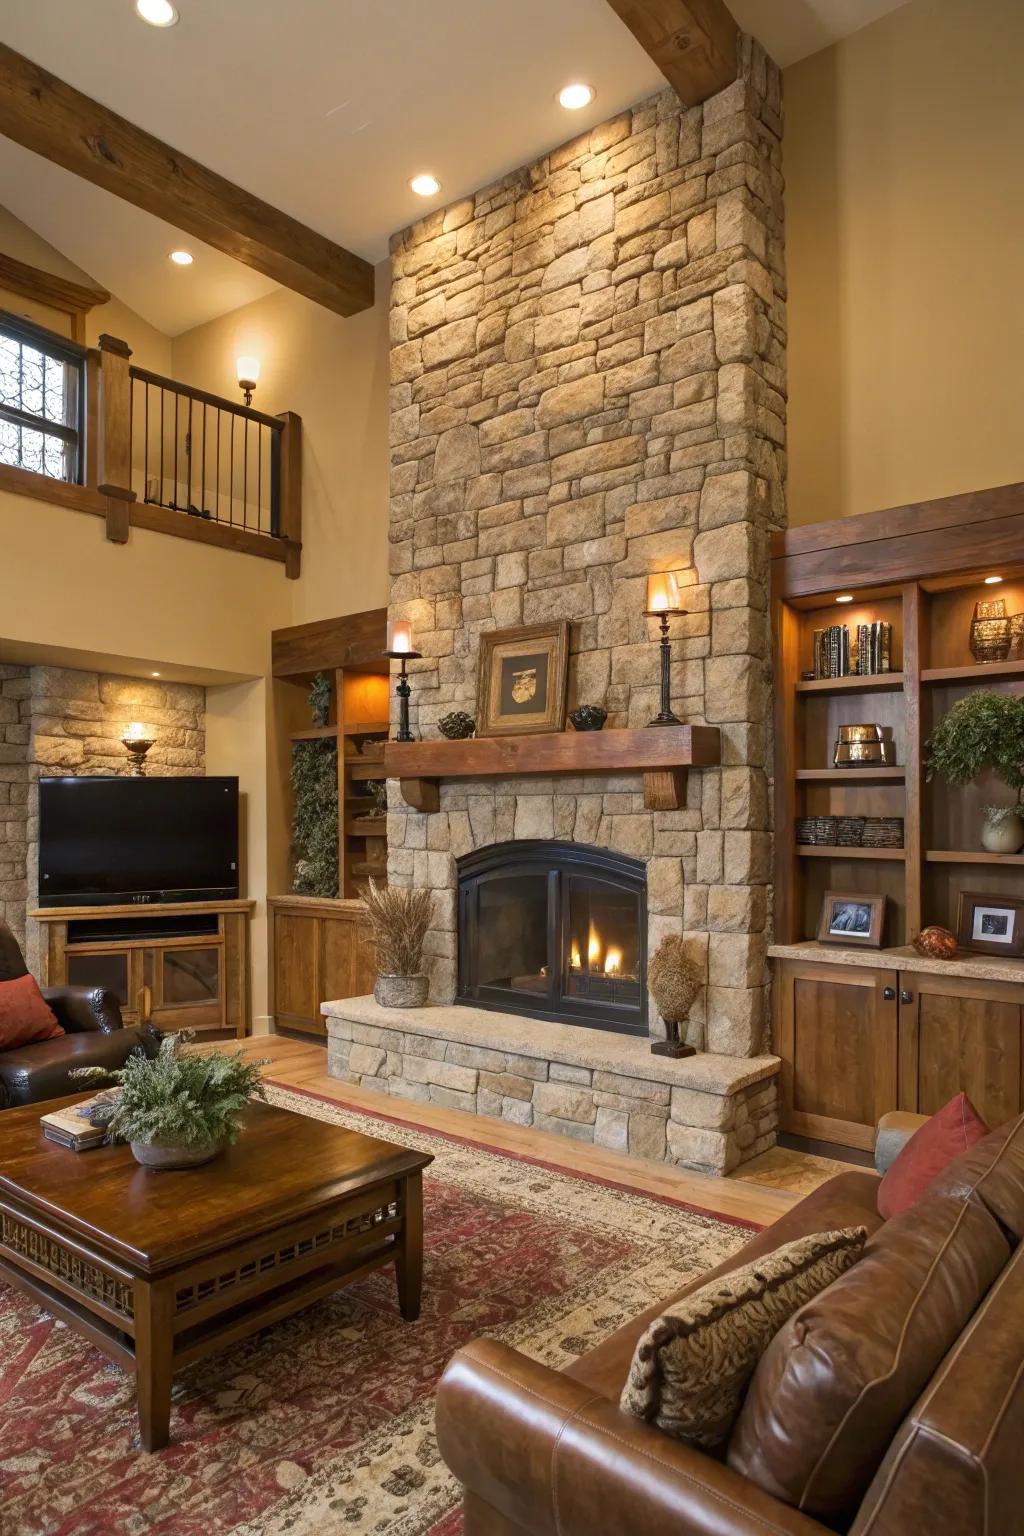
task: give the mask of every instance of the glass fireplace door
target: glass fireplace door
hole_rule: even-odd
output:
[[[476,984],[480,998],[497,1004],[515,995],[525,995],[540,1005],[554,996],[556,981],[549,958],[551,951],[550,913],[555,876],[549,872],[534,872],[495,874],[481,881],[469,916],[476,961]]]
[[[592,876],[567,873],[563,876],[564,992],[567,999],[582,1001],[596,1008],[636,1008],[640,1006],[641,958],[641,903],[637,893]]]

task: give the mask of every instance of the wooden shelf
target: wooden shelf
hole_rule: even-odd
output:
[[[347,818],[345,825],[345,832],[347,836],[380,838],[386,837],[386,816],[377,816],[372,818]]]
[[[867,848],[859,846],[845,847],[834,845],[813,845],[797,844],[795,850],[798,857],[894,861],[906,862],[906,848]]]
[[[960,682],[983,683],[994,680],[1024,679],[1024,659],[996,663],[982,664],[976,663],[964,666],[921,669],[921,682],[935,684]]]
[[[878,691],[892,692],[903,690],[905,679],[903,672],[889,672],[863,675],[858,674],[842,677],[807,680],[798,680],[795,686],[797,694],[815,694]]]
[[[402,794],[408,804],[421,811],[438,809],[438,786],[440,779],[600,773],[643,772],[645,801],[649,809],[674,809],[686,803],[683,769],[718,765],[721,761],[721,733],[717,727],[681,725],[595,732],[565,732],[456,740],[433,740],[408,743],[388,742],[385,749],[385,776],[402,780]]]
[[[336,739],[339,733],[337,726],[329,725],[322,727],[314,727],[291,733],[289,738],[292,742],[320,739]]]
[[[378,780],[385,777],[385,756],[376,754],[372,756],[361,756],[357,758],[345,759],[345,765],[353,782],[364,782],[368,780]]]
[[[346,736],[382,735],[386,736],[390,728],[388,721],[355,721],[346,724],[343,728],[342,734]]]
[[[924,854],[925,861],[931,863],[946,863],[984,865],[1024,866],[1024,852],[1013,855],[1001,855],[978,850],[926,850]]]
[[[904,783],[906,778],[906,768],[897,766],[874,766],[861,768],[803,769],[796,770],[795,777],[797,782],[845,784],[863,782],[875,782]]]

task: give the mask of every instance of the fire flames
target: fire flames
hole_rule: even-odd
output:
[[[621,948],[610,944],[606,944],[592,923],[589,930],[587,946],[587,964],[586,968],[589,973],[603,973],[608,976],[621,974],[623,962],[623,953]],[[577,942],[573,940],[570,951],[570,969],[576,971],[583,970],[580,948]]]

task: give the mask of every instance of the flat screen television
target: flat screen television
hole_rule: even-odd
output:
[[[94,905],[233,899],[239,895],[239,824],[238,779],[233,777],[44,777],[39,780],[39,893],[41,906]]]

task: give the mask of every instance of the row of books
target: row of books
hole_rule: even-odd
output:
[[[833,625],[813,632],[813,666],[815,679],[835,678],[853,675],[870,675],[891,671],[892,625],[884,620],[857,625],[856,638],[851,646],[849,625]]]

